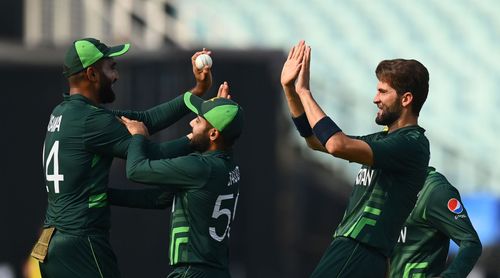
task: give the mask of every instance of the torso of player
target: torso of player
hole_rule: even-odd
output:
[[[45,226],[55,226],[58,230],[76,234],[96,233],[105,232],[109,226],[109,210],[106,198],[106,192],[109,168],[113,157],[96,154],[89,151],[84,144],[83,135],[85,131],[85,119],[87,114],[97,109],[103,109],[91,105],[81,97],[76,97],[66,97],[64,101],[53,110],[50,116],[43,148],[43,169],[46,180],[46,189],[48,193],[48,205]]]
[[[211,174],[203,187],[198,189],[183,190],[175,194],[171,220],[170,262],[172,266],[182,263],[191,263],[202,264],[221,269],[228,269],[228,242],[231,232],[231,224],[235,217],[239,194],[240,168],[224,155],[213,153],[202,157],[211,168]]]
[[[335,236],[349,237],[373,247],[379,250],[383,254],[389,257],[396,242],[401,227],[414,206],[417,199],[417,195],[423,184],[428,160],[417,161],[423,170],[414,171],[415,173],[399,171],[391,171],[391,168],[383,169],[363,165],[356,176],[353,189],[344,218],[335,233]],[[381,140],[388,135],[383,132],[371,135],[367,141]]]

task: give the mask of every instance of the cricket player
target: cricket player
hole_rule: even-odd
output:
[[[214,98],[206,101],[188,92],[184,96],[185,105],[198,115],[190,123],[192,128],[191,145],[197,152],[184,156],[175,156],[165,159],[151,159],[147,152],[148,139],[144,136],[148,134],[146,127],[140,122],[123,119],[132,136],[127,159],[127,177],[132,181],[160,186],[176,191],[172,207],[170,240],[170,263],[174,269],[169,278],[193,277],[222,278],[231,277],[228,269],[229,259],[229,240],[231,224],[235,217],[239,193],[240,169],[233,159],[232,146],[240,135],[243,127],[243,111],[237,103],[225,98]]]
[[[386,277],[388,271],[388,259],[397,241],[401,227],[413,208],[426,177],[429,158],[429,143],[424,134],[424,129],[417,125],[419,113],[428,93],[429,73],[419,61],[398,59],[381,61],[376,69],[376,75],[379,81],[373,102],[379,109],[375,120],[377,124],[387,126],[389,130],[365,136],[346,136],[332,119],[327,116],[313,98],[309,84],[311,49],[301,40],[290,52],[282,70],[281,81],[293,120],[300,134],[304,137],[311,148],[328,153],[336,157],[361,164],[361,169],[356,177],[354,187],[344,217],[336,230],[331,244],[327,249],[311,277]]]
[[[457,277],[467,277],[481,254],[482,248],[481,243],[464,207],[457,189],[449,183],[447,179],[433,168],[429,166],[428,175],[423,188],[418,197],[417,203],[400,232],[398,241],[391,259],[391,266],[390,277],[396,278],[423,277],[444,277],[448,278]],[[449,249],[450,239],[457,243],[460,247],[457,255],[451,264],[446,269],[445,265]]]
[[[110,214],[110,202],[122,203],[126,206],[127,200],[119,190],[110,192],[114,197],[108,196],[108,176],[113,157],[126,158],[131,135],[115,115],[125,115],[131,118],[144,121],[152,134],[175,122],[189,112],[182,96],[143,112],[121,111],[110,111],[101,105],[113,101],[115,97],[112,87],[119,77],[114,58],[124,54],[129,50],[130,44],[109,47],[95,38],[86,38],[75,41],[67,51],[64,62],[64,74],[69,83],[69,92],[64,95],[64,99],[51,113],[43,149],[43,168],[46,179],[46,188],[48,195],[48,204],[43,231],[32,252],[32,256],[39,259],[42,277],[120,277],[116,258],[109,242]],[[211,86],[211,74],[208,67],[198,71],[193,62],[198,55],[209,52],[205,50],[194,54],[191,60],[197,85],[189,91],[200,96]],[[164,146],[151,143],[147,147],[148,151],[159,157],[171,154],[171,145],[167,150]],[[192,151],[189,145],[189,140],[185,138],[177,141],[176,152],[187,153]],[[141,206],[141,202],[155,205],[149,193],[132,206]]]

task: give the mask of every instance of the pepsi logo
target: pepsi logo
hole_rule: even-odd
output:
[[[448,209],[452,212],[456,214],[459,214],[463,212],[463,207],[461,203],[455,198],[451,198],[448,202],[447,205]]]

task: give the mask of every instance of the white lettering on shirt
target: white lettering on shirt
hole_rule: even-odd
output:
[[[400,234],[400,235],[398,239],[398,243],[405,243],[406,241],[407,231],[407,227],[405,226],[401,229]]]
[[[47,129],[50,132],[55,132],[57,128],[57,131],[60,131],[60,127],[62,120],[62,115],[56,117],[52,115],[50,117],[49,123]]]
[[[371,170],[364,168],[362,168],[358,173],[355,182],[356,185],[360,185],[367,186],[371,184],[372,179],[374,171],[375,170]]]
[[[239,182],[240,178],[240,173],[239,168],[237,165],[233,170],[229,172],[229,180],[227,186],[230,186],[238,182]]]

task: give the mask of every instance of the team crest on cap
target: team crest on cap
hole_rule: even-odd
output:
[[[463,212],[463,207],[461,203],[456,198],[452,198],[448,201],[447,205],[448,209],[452,212],[456,214],[459,214]]]

